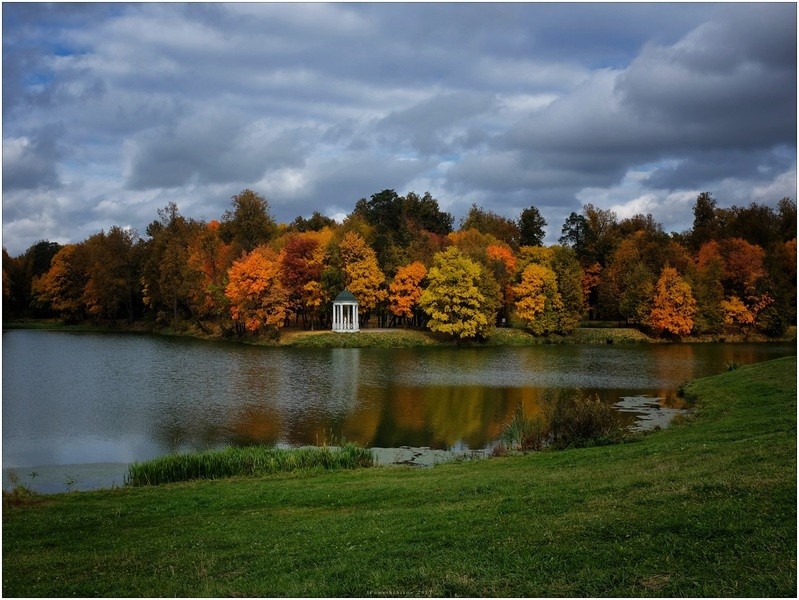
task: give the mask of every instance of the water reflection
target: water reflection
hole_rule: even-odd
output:
[[[126,463],[175,452],[234,444],[282,444],[294,446],[349,440],[371,447],[428,446],[436,449],[489,447],[520,405],[529,416],[538,412],[541,396],[552,389],[579,388],[612,405],[627,397],[660,397],[661,406],[680,407],[675,391],[686,380],[723,371],[727,362],[749,363],[796,353],[794,344],[763,344],[584,346],[545,346],[525,348],[361,350],[357,349],[311,350],[272,349],[146,337],[23,331],[3,332],[3,458],[5,466],[66,465],[77,463]],[[623,414],[629,424],[637,419],[634,413]]]

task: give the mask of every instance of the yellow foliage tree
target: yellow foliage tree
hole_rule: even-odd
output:
[[[773,303],[773,299],[768,293],[757,295],[748,295],[745,302],[736,296],[732,296],[727,300],[720,302],[724,316],[724,321],[726,325],[753,326],[756,322],[761,311]]]
[[[537,263],[530,263],[525,267],[519,284],[514,287],[514,294],[517,299],[515,305],[517,317],[522,320],[529,331],[537,335],[544,335],[557,331],[559,322],[559,312],[563,307],[561,296],[558,290],[556,274],[552,269]]]
[[[434,264],[428,272],[429,283],[419,300],[419,305],[430,318],[427,326],[433,331],[445,333],[456,339],[484,337],[489,333],[493,319],[491,313],[495,304],[480,291],[480,284],[483,277],[480,265],[466,257],[456,248],[452,247],[435,255]]]
[[[421,262],[415,262],[398,269],[393,281],[389,287],[389,310],[398,317],[413,318],[413,313],[423,292],[421,283],[428,271]]]
[[[721,306],[723,311],[725,324],[730,325],[735,324],[742,325],[752,325],[754,322],[754,315],[737,296],[731,296],[728,300],[721,301]]]
[[[690,286],[679,274],[676,269],[669,267],[664,267],[656,285],[656,291],[649,320],[653,328],[660,333],[664,332],[674,335],[686,335],[690,333],[694,325],[693,317],[696,313],[696,303]]]
[[[280,281],[277,257],[274,251],[265,246],[259,246],[232,265],[228,273],[229,282],[225,290],[225,294],[231,304],[231,315],[234,321],[244,327],[246,331],[253,333],[264,329],[274,334],[285,320],[288,309],[288,293]]]
[[[339,250],[342,261],[346,288],[355,295],[359,303],[359,313],[364,314],[376,308],[378,304],[386,298],[386,292],[382,288],[385,278],[379,267],[375,252],[369,247],[361,236],[354,232],[348,232],[339,244]]]

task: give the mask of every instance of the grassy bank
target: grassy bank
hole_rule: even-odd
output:
[[[541,453],[442,466],[431,469],[377,468],[309,475],[300,473],[49,496],[5,504],[3,515],[3,593],[7,596],[409,596],[796,596],[796,357],[746,367],[688,384],[685,392],[698,400],[697,417],[631,444]]]

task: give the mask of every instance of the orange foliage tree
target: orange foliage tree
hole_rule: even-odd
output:
[[[696,302],[693,296],[690,285],[680,276],[676,269],[666,266],[662,271],[656,285],[656,291],[649,319],[651,326],[661,334],[665,332],[672,335],[686,335],[690,333],[694,325],[693,318],[696,312]]]
[[[281,281],[289,295],[290,310],[306,324],[309,313],[313,314],[326,300],[322,293],[322,287],[319,283],[325,266],[325,252],[333,234],[328,228],[321,231],[310,231],[289,236],[279,255],[280,275]]]
[[[220,222],[213,220],[189,240],[187,261],[188,271],[187,281],[188,293],[188,305],[193,315],[199,319],[206,318],[219,318],[228,313],[228,302],[225,292],[228,271],[234,261],[234,247],[224,242],[220,235]]]
[[[729,294],[748,295],[753,293],[759,279],[766,275],[766,271],[764,267],[764,258],[765,254],[762,248],[739,238],[731,238],[722,241],[720,245],[720,253],[724,260],[724,276]]]
[[[595,291],[601,280],[602,267],[597,261],[584,269],[581,281],[583,291],[584,305],[584,309],[590,313],[596,309],[596,295]]]
[[[509,316],[512,307],[513,297],[513,279],[516,273],[517,263],[516,257],[509,246],[497,244],[492,244],[486,247],[486,252],[488,265],[494,278],[499,286],[501,297],[500,301],[503,317]]]
[[[278,263],[274,251],[264,246],[260,246],[231,265],[228,275],[229,281],[224,293],[230,302],[231,315],[241,334],[243,329],[252,333],[265,330],[274,336],[286,317],[288,310],[288,294],[280,281]]]
[[[423,292],[421,283],[427,274],[427,270],[423,264],[418,261],[399,268],[389,288],[389,310],[398,317],[411,320],[414,316],[414,311]]]
[[[88,256],[84,244],[70,244],[61,248],[52,259],[49,270],[41,276],[34,279],[32,283],[32,293],[35,300],[40,306],[49,306],[55,311],[60,313],[66,319],[78,319],[84,316],[86,307],[84,295],[88,278]]]

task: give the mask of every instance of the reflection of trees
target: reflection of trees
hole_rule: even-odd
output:
[[[507,400],[503,403],[501,411],[497,411],[496,417],[490,421],[487,433],[490,441],[498,438],[505,424],[511,420],[516,410],[520,407],[528,418],[541,413],[540,398],[545,393],[543,389],[536,388],[509,388],[505,391]]]
[[[169,453],[175,453],[181,450],[184,446],[188,438],[188,433],[185,424],[179,420],[174,418],[166,421],[157,421],[154,428],[153,437],[158,444]]]
[[[180,414],[173,409],[154,419],[153,432],[153,438],[167,453],[175,453],[186,450],[203,450],[215,447],[225,442],[225,437],[218,415],[212,414],[199,415],[187,412]]]
[[[180,404],[161,405],[157,414],[152,415],[153,437],[164,450],[171,453],[187,450],[205,450],[229,443],[240,444],[275,443],[280,437],[281,421],[280,414],[273,405],[280,387],[281,365],[267,360],[278,356],[265,353],[252,353],[236,364],[225,383],[230,387],[220,398],[206,392],[192,398],[183,398]],[[230,402],[227,406],[218,402],[226,399]]]
[[[273,445],[281,439],[282,422],[280,414],[272,405],[262,404],[247,404],[234,413],[225,428],[229,443],[236,445]]]
[[[441,448],[448,448],[463,442],[472,448],[482,448],[498,437],[504,424],[509,421],[517,407],[521,406],[527,414],[535,414],[539,411],[538,400],[541,390],[533,388],[497,388],[481,386],[435,386],[419,387],[400,386],[392,388],[369,388],[370,401],[364,404],[374,407],[363,420],[371,428],[378,430],[372,442],[378,445],[420,445]],[[357,420],[355,414],[350,420]],[[386,410],[377,409],[382,405]]]
[[[681,382],[697,378],[697,358],[695,354],[695,346],[690,344],[679,344],[677,345],[666,345],[656,347],[653,351],[652,363],[655,369],[658,382],[674,382],[676,386]]]
[[[385,397],[380,388],[359,388],[358,401],[356,406],[347,416],[342,426],[342,434],[347,441],[351,441],[364,446],[373,446],[378,429],[382,419],[382,410]]]
[[[436,437],[436,442],[442,442],[449,447],[460,441],[471,445],[478,438],[485,437],[483,418],[485,403],[489,401],[488,392],[492,389],[473,386],[460,386],[456,387],[434,387],[422,389],[423,400],[426,405],[426,417]]]
[[[661,390],[657,392],[659,400],[659,405],[663,407],[677,409],[687,409],[692,407],[692,404],[685,399],[679,396],[675,390]]]

